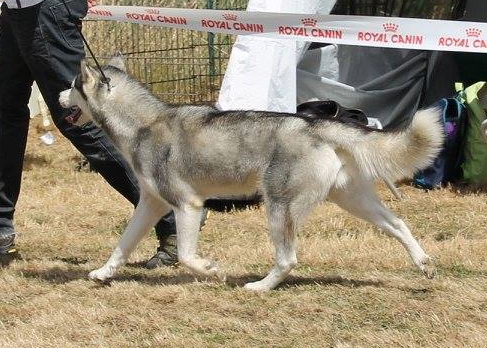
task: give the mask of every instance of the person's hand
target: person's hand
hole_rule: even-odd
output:
[[[89,8],[93,7],[97,5],[97,0],[87,0],[88,5],[88,9]]]

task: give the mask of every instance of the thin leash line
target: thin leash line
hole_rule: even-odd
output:
[[[87,41],[78,25],[75,25],[76,29],[80,35],[89,52],[95,63],[102,76],[102,83],[104,83],[107,85],[109,92],[111,88],[110,83],[110,78],[106,77],[106,76],[102,69],[91,48]],[[66,0],[61,0],[64,5],[67,11],[69,16],[73,19],[75,19],[65,1]],[[76,18],[76,20],[80,20],[78,19]]]

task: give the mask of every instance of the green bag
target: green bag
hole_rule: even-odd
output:
[[[457,82],[456,88],[462,101],[466,106],[468,115],[467,120],[467,129],[464,147],[464,161],[462,165],[463,178],[466,184],[487,184],[487,144],[481,129],[481,124],[487,117],[485,109],[486,107],[481,99],[487,99],[487,82],[478,82],[464,89],[463,84]]]

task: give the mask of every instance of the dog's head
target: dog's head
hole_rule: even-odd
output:
[[[61,106],[65,108],[72,108],[73,112],[65,119],[70,123],[77,125],[81,125],[93,120],[93,115],[92,110],[97,108],[103,104],[113,91],[114,81],[121,72],[125,73],[126,70],[124,60],[121,54],[117,54],[102,68],[104,74],[109,80],[108,84],[100,71],[96,68],[89,65],[84,58],[80,64],[80,73],[73,81],[70,88],[60,93],[59,100]]]

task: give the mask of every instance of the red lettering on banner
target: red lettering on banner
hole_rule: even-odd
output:
[[[343,30],[330,29],[310,28],[299,27],[283,26],[278,26],[278,35],[284,35],[289,36],[291,35],[303,37],[325,38],[338,39],[343,39]]]
[[[227,13],[224,18],[231,18],[233,21],[221,20],[201,20],[201,26],[204,28],[231,30],[243,32],[258,33],[264,33],[264,24],[245,23],[236,21],[238,17],[234,16],[230,17]]]
[[[181,17],[177,17],[173,16],[169,17],[163,16],[158,16],[158,20],[166,23],[182,25],[187,25],[187,18]]]
[[[307,37],[311,36],[308,33],[307,29],[302,27],[290,27],[280,26],[278,29],[278,33],[281,35],[293,35],[298,36]]]
[[[239,31],[243,31],[255,33],[263,33],[264,31],[264,27],[262,24],[242,23],[236,22],[233,26],[235,30]]]
[[[391,36],[391,41],[394,43],[406,44],[413,45],[423,45],[423,36],[413,35],[398,35],[396,34]]]
[[[441,37],[439,40],[439,46],[448,47],[470,48],[470,44],[469,39],[465,38],[442,37]]]
[[[301,23],[303,24],[303,27],[293,26],[278,26],[278,35],[284,35],[289,36],[291,35],[305,37],[323,38],[328,39],[328,38],[335,39],[343,39],[343,30],[335,29],[324,29],[318,27],[318,20],[314,18],[310,17],[306,17],[301,19]]]
[[[343,37],[343,32],[342,30],[338,30],[326,29],[327,30],[317,28],[311,30],[311,35],[316,38],[325,38],[342,39]]]
[[[210,20],[202,20],[201,23],[202,27],[207,28],[211,28],[222,29],[231,30],[231,28],[228,22],[224,21]]]
[[[445,36],[439,38],[438,45],[442,47],[469,48],[471,47],[478,48],[487,49],[487,41],[480,38],[482,34],[482,30],[477,28],[470,28],[465,31],[467,37],[460,38],[458,37],[449,37]]]
[[[357,31],[355,44],[366,43],[371,46],[396,47],[405,47],[422,49],[428,43],[427,49],[440,49],[476,52],[487,52],[487,30],[480,24],[471,23],[459,32],[459,25],[447,31],[441,26],[437,27],[449,33],[443,36],[435,35],[436,47],[432,41],[434,34],[417,35],[423,31],[422,25],[415,29],[414,22],[396,20],[398,24],[394,20],[378,25],[377,31],[367,30],[370,26],[365,22],[363,31]],[[305,17],[297,16],[290,17],[280,23],[284,24],[289,22],[290,26],[282,25],[277,27],[277,34],[283,36],[303,37],[310,41],[316,37],[314,41],[337,42],[346,39],[353,41],[353,37],[345,37],[345,29],[326,28],[330,24],[340,28],[341,21],[330,23],[317,16],[309,15]],[[177,14],[181,12],[171,12],[166,9],[148,8],[126,8],[137,12],[120,13],[118,9],[106,6],[88,9],[88,14],[96,18],[104,17],[115,20],[122,19],[123,14],[129,21],[143,23],[157,22],[177,26],[187,26],[189,18],[181,16],[167,16],[163,14]],[[265,24],[245,22],[246,20],[259,21],[260,17],[249,19],[237,12],[229,12],[218,16],[210,15],[212,19],[201,19],[200,24],[200,30],[210,29],[217,29],[236,34],[268,33],[271,37],[276,34],[275,32],[270,33]],[[198,30],[197,23],[192,22],[194,29]],[[436,23],[430,25],[436,28]],[[348,26],[344,20],[343,25]],[[406,31],[406,27],[411,29]]]
[[[420,35],[406,34],[402,34],[398,33],[399,29],[399,25],[391,22],[389,22],[382,25],[384,32],[364,32],[366,31],[359,32],[357,37],[358,41],[370,42],[377,43],[392,43],[404,45],[419,46],[424,46],[424,36]]]
[[[478,39],[480,40],[476,40],[473,42],[473,46],[476,48],[480,48],[487,49],[487,41],[485,40],[484,40]]]
[[[384,33],[364,32],[359,32],[358,35],[358,40],[360,41],[373,42],[385,43],[389,43],[388,36]]]
[[[101,10],[95,9],[90,8],[88,11],[88,14],[100,16],[107,17],[111,17],[113,16],[112,12],[105,10]]]
[[[185,17],[169,16],[160,15],[152,14],[127,13],[126,13],[126,17],[129,19],[139,21],[157,22],[173,24],[182,25],[187,25],[187,20]]]

